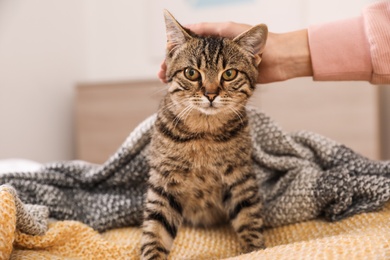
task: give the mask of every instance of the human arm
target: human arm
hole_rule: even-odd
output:
[[[354,18],[311,26],[308,28],[309,42],[314,80],[361,80],[368,81],[374,84],[379,84],[390,83],[390,2],[386,1],[373,4],[363,9],[361,16]]]
[[[279,34],[269,32],[268,38],[259,68],[258,83],[266,83],[285,80],[303,76],[313,76],[314,80],[328,81],[333,80],[361,80],[368,81],[374,84],[381,84],[390,83],[390,1],[386,1],[373,4],[362,10],[362,16],[345,20],[311,26],[307,29]],[[193,32],[204,35],[215,35],[232,38],[249,28],[249,25],[227,22],[229,23],[201,23],[188,26]],[[163,63],[159,74],[160,80],[165,81],[165,64]]]

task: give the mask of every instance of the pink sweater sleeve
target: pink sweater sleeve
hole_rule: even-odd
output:
[[[334,22],[312,26],[308,28],[309,42],[314,76],[314,80],[363,80],[368,81],[374,84],[383,84],[390,83],[390,1],[386,1],[373,4],[364,9],[360,17]]]

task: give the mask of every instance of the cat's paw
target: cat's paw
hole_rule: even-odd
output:
[[[167,260],[168,258],[167,254],[162,253],[157,250],[154,252],[153,252],[146,254],[147,253],[142,254],[140,259],[143,260]]]
[[[255,251],[261,250],[266,248],[265,243],[263,237],[259,237],[261,238],[251,239],[246,239],[243,241],[241,241],[241,246],[243,253],[249,253]]]

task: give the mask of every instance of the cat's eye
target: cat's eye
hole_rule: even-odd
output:
[[[229,69],[225,71],[224,71],[222,75],[223,80],[227,81],[231,81],[231,80],[235,79],[238,73],[237,74],[237,70],[233,69]]]
[[[200,72],[195,69],[191,68],[187,68],[184,70],[184,74],[186,78],[192,81],[194,81],[199,80],[201,75],[200,76]]]

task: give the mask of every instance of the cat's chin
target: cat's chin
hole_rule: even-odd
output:
[[[215,115],[220,113],[221,111],[222,113],[222,109],[215,107],[211,106],[209,107],[204,107],[206,108],[202,107],[198,108],[199,112],[203,113],[201,114],[210,115]]]

